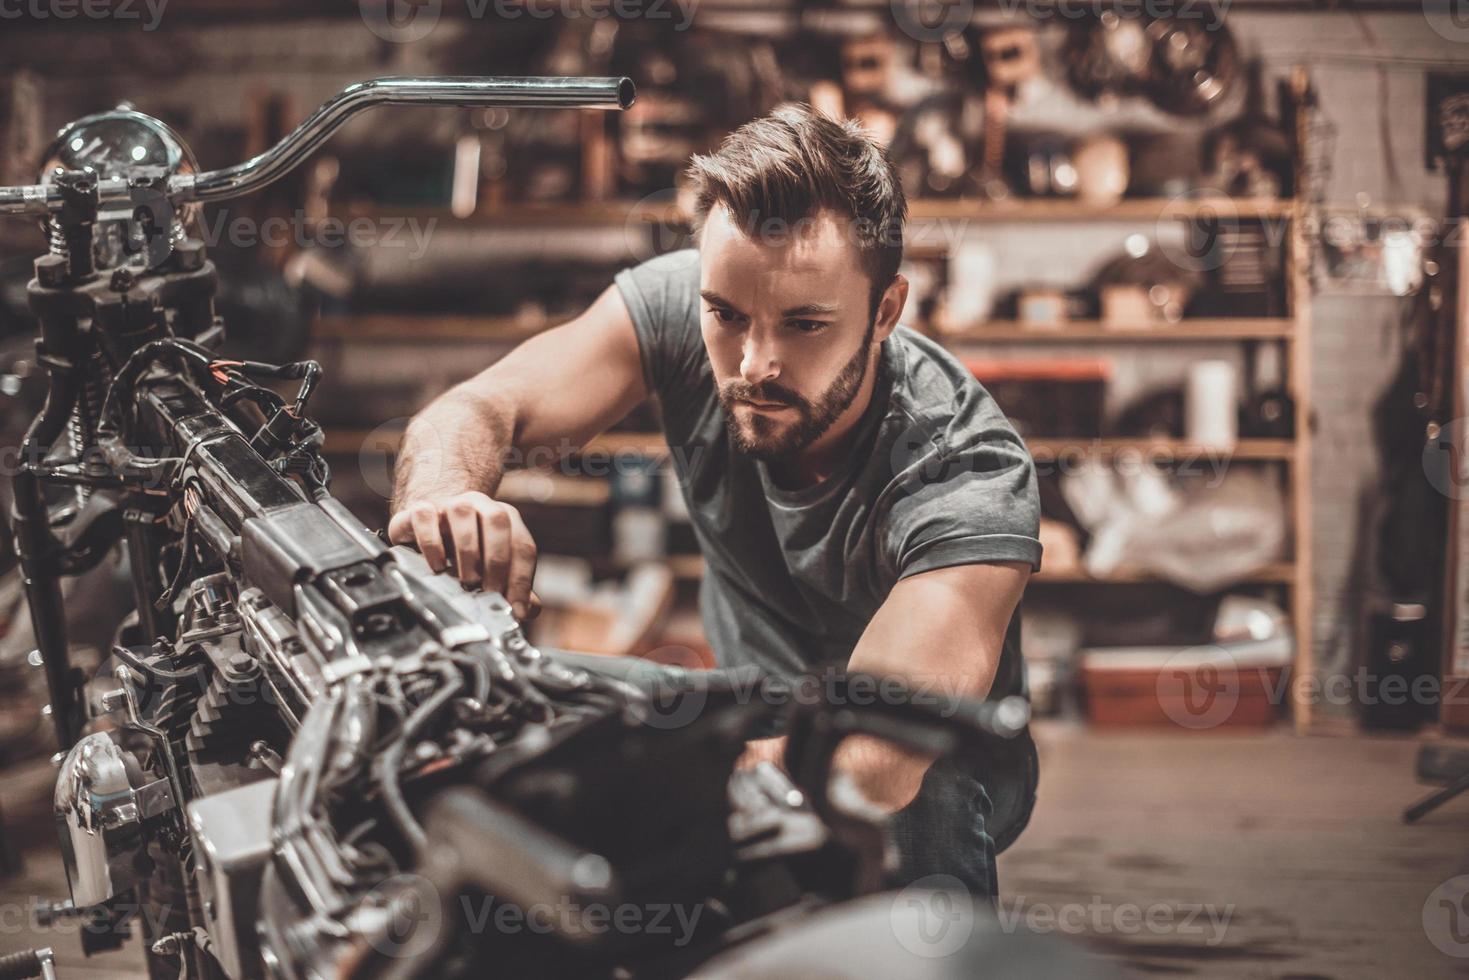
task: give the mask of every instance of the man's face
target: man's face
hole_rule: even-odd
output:
[[[852,403],[866,376],[872,345],[890,332],[890,325],[876,335],[877,320],[869,309],[871,281],[859,263],[857,246],[849,220],[824,210],[806,221],[740,227],[723,205],[717,205],[706,218],[701,237],[701,328],[733,443],[738,451],[770,461],[795,455],[820,438]]]

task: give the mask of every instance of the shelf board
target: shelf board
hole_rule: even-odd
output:
[[[1027,446],[1037,459],[1052,459],[1061,454],[1080,453],[1104,455],[1137,454],[1160,458],[1192,458],[1291,461],[1298,447],[1292,439],[1241,439],[1232,447],[1207,446],[1181,439],[1165,439],[1142,437],[1095,438],[1090,437],[1034,437],[1025,439]],[[665,456],[669,450],[662,434],[657,432],[610,431],[591,438],[581,449],[581,453],[614,455],[628,453],[652,457]],[[333,455],[351,454],[359,451],[371,434],[384,434],[378,430],[327,429],[325,451]]]
[[[592,438],[581,448],[583,453],[613,455],[631,453],[653,457],[660,457],[669,453],[669,448],[662,434],[658,432],[609,431]]]
[[[941,342],[954,347],[994,343],[1026,343],[1129,342],[1152,343],[1230,341],[1253,339],[1289,339],[1294,335],[1295,321],[1285,318],[1200,319],[1155,325],[1144,324],[1113,326],[1094,320],[1078,320],[1051,327],[1033,326],[1010,320],[993,320],[961,329],[936,330],[932,335]],[[571,319],[567,317],[398,314],[325,314],[314,320],[312,339],[327,342],[519,342]]]
[[[661,432],[610,431],[594,437],[586,443],[579,452],[608,454],[633,453],[650,456],[663,456],[669,451]],[[395,437],[401,434],[401,429],[376,429],[326,428],[324,450],[329,455],[341,456],[359,453],[370,437]],[[395,451],[379,444],[374,447],[376,452]]]
[[[1289,461],[1293,459],[1297,448],[1294,439],[1240,439],[1232,447],[1210,446],[1179,439],[1163,439],[1143,437],[1128,438],[1047,437],[1026,439],[1027,446],[1036,459],[1052,459],[1064,454],[1082,454],[1109,456],[1132,454],[1161,459],[1215,459]]]
[[[1292,199],[1236,198],[1217,196],[1124,199],[1112,205],[1091,205],[1072,199],[1033,198],[1004,201],[917,199],[909,202],[909,220],[970,220],[996,222],[1137,221],[1210,217],[1254,219],[1290,216],[1294,205]]]
[[[1029,580],[1038,584],[1169,584],[1165,580],[1145,571],[1129,569],[1120,569],[1107,577],[1092,577],[1079,568],[1051,571],[1043,569]],[[1291,585],[1295,580],[1295,566],[1288,561],[1265,566],[1239,580],[1239,584],[1272,584]]]
[[[357,201],[334,205],[332,210],[348,223],[355,218],[411,218],[423,222],[433,221],[440,224],[489,227],[502,226],[616,226],[632,221],[665,224],[685,224],[687,219],[673,201],[645,200],[616,199],[608,201],[524,203],[477,211],[467,216],[457,216],[447,208],[404,206]]]
[[[315,319],[312,329],[312,339],[324,341],[385,341],[412,342],[425,341],[492,341],[519,342],[566,320],[537,316],[481,316],[402,314],[324,314]]]
[[[1034,198],[1003,200],[917,198],[908,202],[909,221],[1057,222],[1078,221],[1148,221],[1210,217],[1251,219],[1290,217],[1295,203],[1291,199],[1233,198],[1221,195],[1193,197],[1185,196],[1170,198],[1131,198],[1109,205],[1096,205],[1065,198]],[[332,208],[346,221],[359,217],[412,217],[424,221],[489,225],[617,225],[631,220],[664,224],[688,224],[688,218],[672,200],[642,198],[576,202],[521,203],[478,211],[460,218],[446,208],[428,208],[361,201],[339,203]]]
[[[1250,339],[1287,339],[1293,336],[1296,324],[1291,318],[1255,318],[1185,319],[1175,323],[1110,325],[1096,320],[1076,320],[1053,326],[1034,326],[1011,320],[993,320],[963,328],[939,330],[933,336],[947,345],[964,345],[1009,342],[1039,343],[1110,342],[1141,342],[1148,343],[1231,341]]]
[[[574,476],[530,470],[511,470],[503,475],[497,498],[513,504],[538,504],[573,507],[601,507],[610,500],[611,487],[608,481],[596,477]]]

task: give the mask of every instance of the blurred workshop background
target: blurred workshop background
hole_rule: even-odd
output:
[[[1461,523],[1464,392],[1469,373],[1461,292],[1465,157],[1469,152],[1469,24],[1432,4],[1247,0],[1149,5],[744,0],[392,4],[311,0],[175,0],[158,13],[139,2],[134,20],[24,15],[0,21],[0,184],[32,183],[60,125],[125,101],[174,125],[208,170],[265,150],[346,84],[386,74],[630,75],[638,100],[628,112],[452,110],[372,114],[347,126],[314,161],[260,195],[201,212],[234,349],[264,360],[309,354],[326,368],[317,402],[338,493],[371,527],[385,524],[396,436],[416,409],[523,338],[580,312],[620,268],[689,243],[680,168],[739,124],[791,99],[860,120],[889,147],[909,193],[907,325],[944,342],[992,392],[1031,445],[1043,483],[1045,563],[1024,598],[1024,642],[1045,768],[1034,826],[1002,860],[1002,890],[1023,908],[1189,902],[1232,910],[1223,938],[1084,924],[1084,938],[1139,972],[1255,976],[1442,975],[1469,970],[1469,905],[1440,924],[1432,897],[1468,870],[1469,797],[1400,827],[1399,810],[1469,770],[1453,732],[1469,733],[1469,554]],[[696,666],[712,663],[695,606],[701,565],[650,405],[587,445],[516,469],[503,484],[541,546],[536,643]],[[8,810],[48,791],[42,690],[13,570],[1,582],[0,724]],[[0,238],[0,444],[15,446],[42,393],[24,287],[42,236],[29,222],[5,221]],[[114,610],[82,579],[75,593],[96,605],[78,642],[106,643]],[[27,853],[20,890],[42,888],[58,870]],[[8,858],[50,833],[21,819]]]

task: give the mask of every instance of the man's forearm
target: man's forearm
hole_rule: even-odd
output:
[[[513,407],[474,394],[461,387],[450,390],[415,416],[405,431],[395,467],[392,509],[395,513],[410,500],[441,497],[475,490],[493,496],[502,478],[505,458],[514,441],[515,417]]]

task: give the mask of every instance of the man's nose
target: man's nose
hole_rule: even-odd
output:
[[[743,380],[752,385],[775,379],[780,373],[779,358],[772,337],[767,333],[753,329],[747,333],[743,348],[740,372]]]

